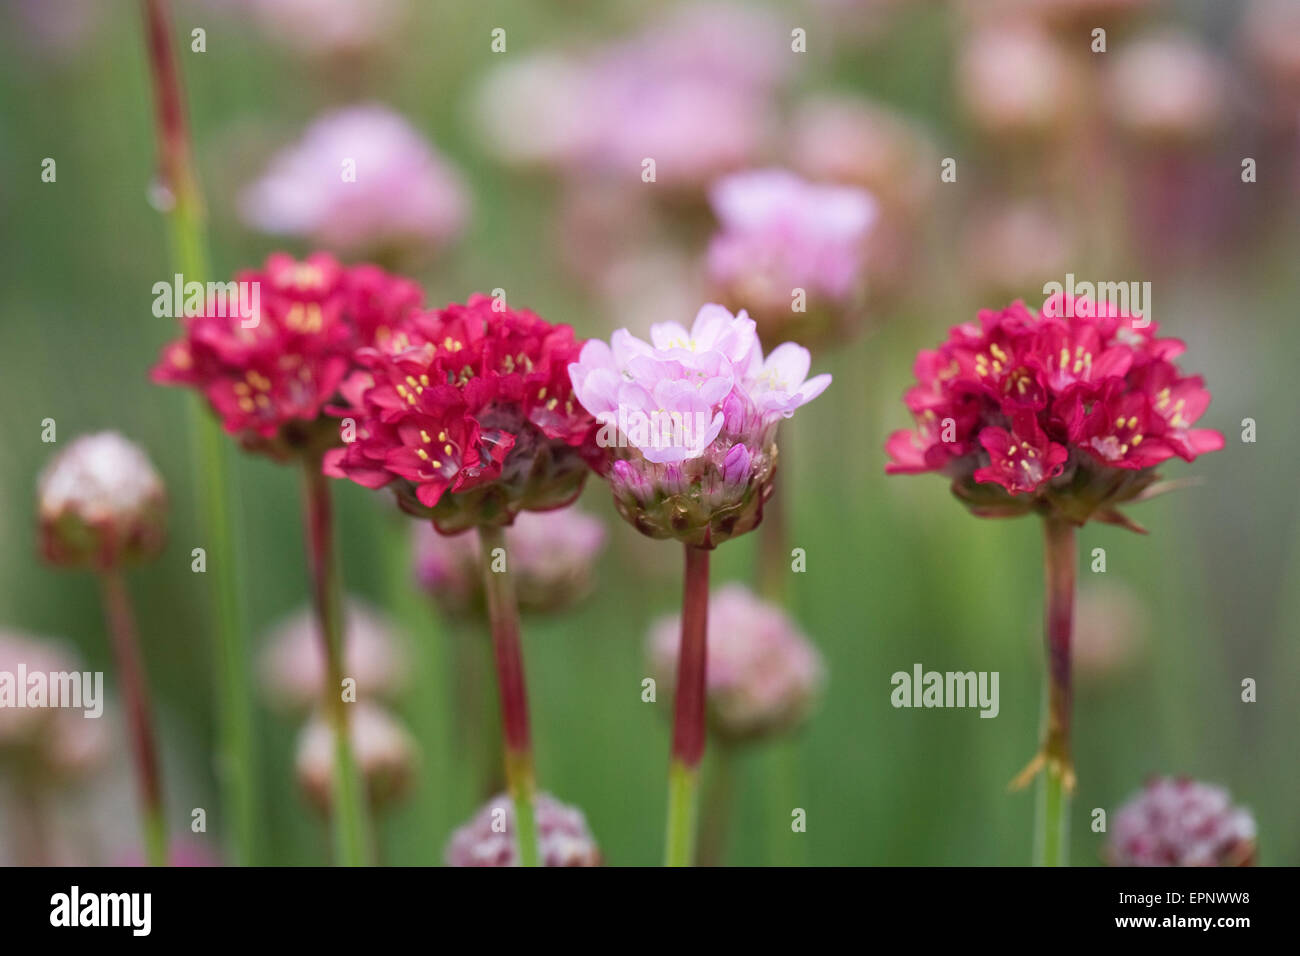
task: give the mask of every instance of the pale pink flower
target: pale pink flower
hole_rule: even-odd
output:
[[[1217,57],[1193,37],[1174,33],[1130,42],[1116,53],[1109,79],[1110,109],[1122,128],[1140,141],[1178,144],[1207,140],[1223,123],[1228,83],[1227,70]]]
[[[595,561],[604,544],[605,528],[599,520],[573,507],[545,512],[521,512],[505,531],[509,572],[514,582],[518,602],[522,610],[547,611],[570,605],[590,591]],[[470,533],[448,536],[437,533],[431,523],[419,522],[415,527],[416,572],[419,583],[447,608],[458,613],[483,604],[479,535]]]
[[[824,668],[820,654],[779,606],[763,601],[741,584],[728,584],[710,596],[708,621],[707,698],[711,726],[721,736],[734,741],[789,731],[807,716],[824,681]],[[680,616],[663,617],[651,628],[648,644],[652,669],[661,684],[674,686],[681,633]]]
[[[235,0],[235,7],[243,6],[256,24],[272,41],[306,55],[316,56],[351,55],[371,50],[393,36],[408,11],[408,0]]]
[[[863,291],[867,240],[878,215],[878,206],[872,195],[857,187],[810,183],[781,168],[732,173],[713,184],[709,196],[720,227],[708,246],[708,271],[713,286],[726,291],[728,300],[761,314],[792,312],[795,289],[804,290],[805,310],[826,303],[840,304]]]
[[[305,709],[318,703],[323,693],[326,667],[317,624],[311,610],[304,608],[278,623],[267,640],[261,659],[262,682],[269,700],[287,709]],[[343,655],[344,677],[355,680],[358,697],[362,699],[392,697],[404,684],[407,664],[404,649],[388,621],[376,611],[359,601],[349,600],[344,605],[345,622]]]
[[[674,322],[654,325],[648,343],[622,328],[608,342],[589,340],[569,372],[577,399],[601,425],[595,443],[605,451],[599,469],[608,474],[620,514],[651,537],[671,537],[708,548],[758,525],[775,470],[777,423],[820,394],[831,383],[829,374],[808,378],[810,354],[794,342],[781,344],[765,360],[754,322],[742,311],[736,316],[720,305],[702,306],[690,330]]]
[[[405,727],[383,708],[365,702],[349,705],[349,734],[355,762],[366,785],[368,799],[374,808],[383,808],[400,799],[411,787],[417,755],[415,740]],[[318,711],[300,733],[295,761],[295,768],[299,784],[307,798],[319,809],[328,811],[332,798],[336,740],[334,730]]]
[[[507,794],[499,794],[485,804],[472,820],[454,832],[445,851],[445,864],[454,867],[502,867],[518,865],[515,830],[515,805]],[[601,855],[581,810],[561,803],[548,793],[537,793],[533,801],[541,865],[549,867],[600,866]]]
[[[345,254],[378,253],[395,249],[438,249],[455,239],[465,226],[469,203],[461,176],[404,118],[379,104],[346,107],[323,115],[308,128],[301,139],[274,157],[262,178],[244,190],[240,201],[242,216],[253,227],[270,234],[297,236]]]
[[[45,558],[56,565],[107,567],[154,558],[162,549],[165,539],[167,497],[163,482],[144,450],[114,431],[81,436],[57,453],[40,473],[37,486],[41,549]]]
[[[979,130],[991,137],[1048,135],[1062,130],[1075,120],[1075,108],[1080,101],[1082,79],[1070,59],[1050,35],[1028,23],[997,22],[972,32],[966,41],[958,62],[956,77],[959,96],[970,118]]]

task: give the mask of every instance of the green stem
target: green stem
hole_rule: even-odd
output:
[[[707,624],[710,551],[687,545],[685,549],[682,625],[675,692],[672,754],[669,773],[669,791],[665,862],[666,866],[690,866],[694,863],[696,831],[695,821],[698,771],[706,743]]]
[[[521,866],[531,867],[539,865],[534,799],[536,790],[516,596],[509,571],[504,530],[498,526],[480,526],[481,556],[502,716],[507,786],[515,807]]]
[[[216,767],[224,804],[231,817],[231,854],[234,863],[248,865],[258,861],[258,808],[253,723],[251,670],[245,611],[240,596],[236,539],[238,504],[230,473],[230,450],[218,424],[197,396],[189,405],[193,462],[198,484],[198,502],[208,569],[210,609],[214,623],[219,740]],[[158,153],[158,187],[164,200],[172,264],[189,281],[204,281],[210,275],[203,222],[203,201],[193,163],[174,46],[169,4],[164,0],[143,0],[148,58],[153,82]]]
[[[1044,626],[1048,671],[1045,717],[1044,743],[1040,754],[1044,771],[1037,807],[1038,823],[1035,845],[1035,864],[1045,866],[1066,866],[1068,853],[1068,804],[1074,781],[1070,748],[1071,702],[1071,643],[1076,564],[1075,527],[1060,518],[1048,517],[1044,521],[1045,569],[1046,596]]]
[[[665,861],[665,867],[688,867],[692,865],[694,856],[697,793],[698,789],[698,769],[686,766],[681,760],[674,758],[670,763],[669,775],[668,816]]]
[[[129,596],[121,570],[114,568],[102,572],[99,577],[114,660],[121,686],[142,814],[146,858],[150,866],[166,866],[168,860],[160,765],[147,685]]]
[[[326,665],[326,675],[322,705],[334,735],[331,812],[335,854],[338,864],[348,866],[365,866],[372,860],[369,844],[370,831],[362,782],[353,754],[349,729],[348,705],[343,696],[344,664],[344,623],[342,615],[340,577],[334,542],[329,479],[322,474],[320,457],[308,456],[303,459],[303,497],[306,546],[314,606]]]
[[[715,757],[712,763],[708,784],[704,789],[697,862],[701,867],[717,867],[724,865],[728,840],[728,823],[732,814],[735,786],[736,756],[735,745],[724,743],[714,750]]]

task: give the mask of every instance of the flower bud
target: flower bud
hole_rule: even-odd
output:
[[[262,655],[261,664],[262,683],[269,700],[285,709],[302,710],[316,705],[323,697],[326,666],[317,620],[310,608],[303,608],[275,626]],[[343,677],[355,680],[358,699],[389,698],[402,687],[406,667],[405,654],[389,622],[379,613],[361,601],[349,600],[344,604]]]
[[[38,494],[41,550],[47,561],[62,566],[87,566],[104,569],[151,559],[161,551],[165,541],[167,499],[163,482],[143,450],[116,432],[104,432],[80,437],[52,459],[38,478]]]
[[[454,832],[444,854],[447,865],[455,867],[492,867],[517,865],[514,804],[509,796],[503,793],[489,800],[471,821]],[[533,799],[541,865],[549,867],[600,866],[601,855],[582,812],[575,807],[564,805],[546,793],[537,793]]]
[[[411,785],[417,756],[415,741],[407,730],[385,710],[374,705],[360,703],[349,706],[349,734],[354,760],[365,783],[370,804],[376,809],[388,807],[403,797]],[[323,812],[328,812],[331,803],[335,753],[335,735],[327,720],[317,712],[300,733],[295,763],[298,782],[308,800]]]
[[[815,702],[825,676],[820,654],[779,607],[761,600],[743,585],[729,584],[713,594],[709,601],[707,665],[707,704],[711,729],[722,738],[735,742],[787,732],[802,722]],[[651,628],[648,643],[652,670],[660,683],[672,688],[676,677],[681,628],[680,616],[664,617]]]
[[[505,531],[508,565],[520,608],[527,611],[551,611],[573,604],[590,591],[595,560],[604,543],[605,531],[602,522],[572,507],[548,512],[521,512]],[[418,581],[447,610],[455,614],[483,608],[481,553],[478,535],[471,532],[452,536],[440,535],[429,522],[415,526],[416,568]]]

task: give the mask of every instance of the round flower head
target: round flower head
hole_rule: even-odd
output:
[[[819,653],[778,606],[764,602],[742,585],[730,584],[714,593],[709,601],[707,665],[707,700],[711,728],[722,738],[736,742],[788,731],[803,721],[815,701],[825,673]],[[652,668],[661,684],[674,685],[680,644],[681,625],[680,616],[669,616],[654,624],[649,634],[649,652]]]
[[[793,335],[808,345],[847,332],[862,314],[863,272],[868,237],[877,215],[877,205],[870,195],[857,187],[812,184],[782,169],[739,172],[716,182],[709,195],[721,228],[711,241],[708,252],[709,279],[728,305],[744,307],[757,319],[760,335],[766,345]]]
[[[590,590],[594,563],[604,543],[605,526],[598,520],[574,508],[545,512],[522,512],[505,532],[510,570],[520,608],[529,611],[552,611],[573,604]],[[479,537],[471,533],[446,537],[422,522],[415,527],[416,571],[419,583],[448,610],[457,614],[484,607]]]
[[[701,308],[690,331],[674,322],[652,326],[650,344],[623,329],[613,334],[611,342],[589,341],[569,369],[578,401],[601,423],[595,442],[603,454],[596,465],[609,479],[619,513],[643,533],[656,538],[672,538],[707,549],[754,528],[761,521],[763,503],[771,493],[777,455],[775,440],[778,422],[821,393],[831,383],[829,374],[806,379],[811,359],[806,348],[785,342],[764,359],[753,320],[742,310],[736,317],[719,304]]]
[[[411,786],[417,754],[414,740],[408,731],[386,711],[372,704],[358,703],[349,710],[349,729],[354,758],[365,782],[369,801],[374,808],[386,807],[402,798]],[[324,717],[317,713],[304,728],[299,737],[295,764],[298,782],[309,801],[323,812],[328,812],[331,800],[336,745],[334,732]]]
[[[236,0],[235,7],[243,6],[268,38],[277,43],[308,56],[354,56],[377,48],[394,33],[407,12],[407,0]]]
[[[504,792],[488,801],[472,820],[454,832],[445,851],[445,864],[454,867],[504,867],[518,865],[515,832],[515,814],[513,801]],[[546,792],[535,795],[534,808],[541,865],[549,867],[580,867],[601,865],[601,855],[582,812],[576,808],[562,804]]]
[[[261,660],[262,682],[269,700],[288,709],[307,709],[320,701],[326,677],[326,666],[317,623],[312,612],[306,607],[277,625],[269,638]],[[365,700],[391,697],[403,686],[406,669],[405,657],[388,621],[370,607],[358,601],[350,600],[346,603],[343,656],[344,676],[355,680],[358,696]]]
[[[98,766],[108,754],[109,742],[104,720],[87,717],[83,709],[43,706],[19,706],[0,692],[0,766],[15,765],[21,771],[37,774],[46,780],[63,781],[81,777]],[[60,643],[7,631],[0,631],[0,674],[15,675],[14,694],[25,697],[37,686],[51,687],[58,676],[85,670],[78,658]],[[27,674],[26,682],[18,683],[18,674]]]
[[[937,351],[921,351],[914,366],[918,382],[904,397],[917,422],[917,430],[893,432],[887,443],[889,473],[939,472],[951,478],[953,492],[979,516],[1006,517],[1034,511],[1082,524],[1092,519],[1140,530],[1116,506],[1157,493],[1155,466],[1176,455],[1187,460],[1224,447],[1221,433],[1193,427],[1211,401],[1200,376],[1184,376],[1173,361],[1185,348],[1179,340],[1159,337],[1156,322],[1057,294],[1038,313],[1017,302],[1003,311],[981,310],[978,322],[955,327]]]
[[[508,525],[522,510],[548,510],[568,505],[582,489],[594,431],[592,418],[575,402],[566,370],[581,348],[568,325],[551,325],[530,311],[505,309],[489,296],[473,295],[466,304],[415,314],[382,344],[356,353],[363,370],[350,378],[342,390],[350,405],[337,411],[357,421],[356,440],[326,454],[325,472],[373,488],[392,486],[404,511],[432,519],[441,532],[452,533],[482,525]]]
[[[167,500],[164,485],[145,452],[116,432],[103,432],[78,438],[49,462],[38,479],[38,502],[41,550],[45,558],[56,565],[110,568],[153,558],[162,550],[165,538]]]
[[[315,253],[302,263],[285,254],[271,255],[263,269],[241,272],[236,278],[234,294],[210,299],[197,315],[185,319],[185,336],[166,346],[151,378],[158,383],[190,386],[202,392],[225,426],[247,449],[284,461],[297,455],[316,454],[340,442],[339,424],[324,414],[326,403],[334,399],[351,366],[353,349],[386,340],[405,315],[420,304],[422,296],[417,284],[371,266],[343,267],[329,254]]]
[[[1131,136],[1142,142],[1175,146],[1204,142],[1216,132],[1222,122],[1228,83],[1226,70],[1214,55],[1195,39],[1178,33],[1128,43],[1116,56],[1110,78],[1110,107],[1119,123]]]
[[[1104,856],[1112,866],[1244,866],[1253,864],[1256,850],[1256,824],[1249,811],[1232,805],[1228,792],[1222,788],[1183,778],[1155,778],[1117,812]]]
[[[469,205],[459,176],[402,117],[377,104],[344,108],[320,117],[305,133],[301,140],[275,157],[263,177],[248,188],[240,199],[243,218],[256,228],[271,234],[303,237],[316,244],[345,253],[378,256],[412,250],[440,248],[461,233]]]

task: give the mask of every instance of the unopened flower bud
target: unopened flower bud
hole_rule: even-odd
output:
[[[269,700],[288,709],[306,709],[318,703],[324,690],[326,664],[317,622],[313,613],[305,607],[278,624],[269,638],[261,660],[262,682]],[[406,665],[405,656],[389,622],[376,611],[359,601],[348,600],[344,609],[344,677],[354,680],[358,699],[387,698],[401,688]]]
[[[590,590],[595,560],[604,543],[604,524],[573,507],[547,512],[521,512],[505,532],[508,565],[520,608],[529,611],[551,611],[573,604]],[[446,609],[456,614],[483,607],[481,556],[478,535],[471,532],[452,536],[441,535],[427,522],[416,525],[416,569],[419,582]]]
[[[154,558],[162,549],[165,539],[167,501],[164,484],[146,454],[137,446],[113,431],[79,437],[54,457],[39,476],[38,491],[41,549],[46,559],[55,564],[105,569]]]
[[[708,626],[707,699],[710,725],[720,737],[734,742],[780,733],[797,726],[807,715],[817,697],[825,674],[820,654],[779,607],[763,601],[741,584],[723,586],[710,598]],[[677,615],[657,621],[649,635],[649,652],[652,668],[660,684],[675,685],[682,623]]]
[[[366,785],[368,798],[372,807],[379,809],[389,806],[403,797],[412,783],[417,754],[414,739],[398,721],[382,708],[368,704],[349,705],[349,734],[355,762]],[[318,712],[304,728],[299,738],[296,765],[298,782],[309,801],[323,812],[328,812],[331,800],[336,744],[334,732],[325,718]]]

